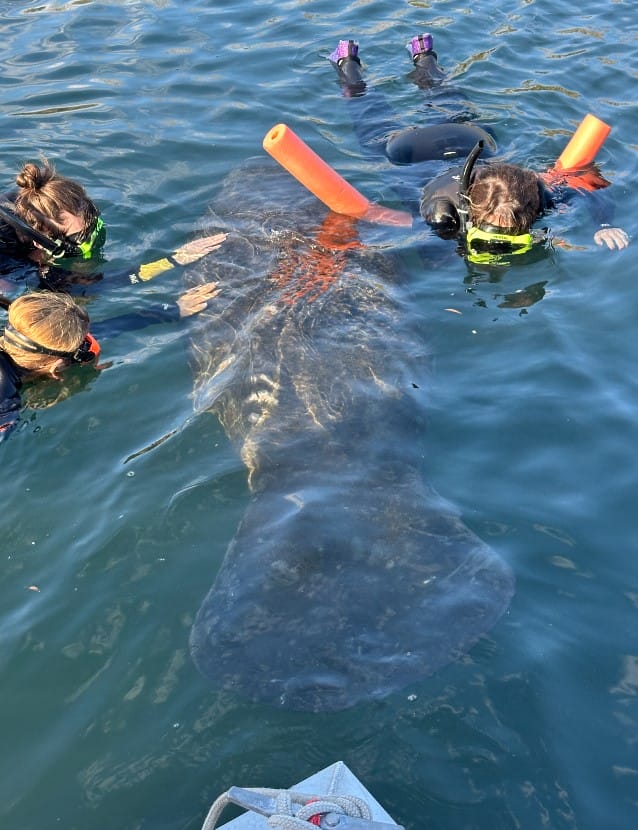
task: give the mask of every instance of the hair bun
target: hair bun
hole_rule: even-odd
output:
[[[28,190],[39,190],[53,177],[54,173],[53,168],[46,164],[41,168],[32,163],[25,163],[16,177],[16,184],[21,188]]]

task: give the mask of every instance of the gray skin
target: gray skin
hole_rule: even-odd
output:
[[[267,160],[238,169],[227,178],[210,217],[211,226],[231,232],[222,249],[199,263],[189,275],[190,285],[217,279],[222,290],[194,323],[193,354],[195,409],[215,412],[246,465],[252,499],[192,627],[190,646],[195,665],[214,685],[251,701],[307,711],[339,710],[395,692],[452,662],[492,628],[513,597],[514,581],[509,566],[461,522],[456,512],[422,481],[428,359],[420,320],[412,310],[395,261],[384,250],[361,247],[344,251],[317,243],[317,231],[326,210],[282,170]],[[312,281],[318,271],[327,278],[319,289]]]

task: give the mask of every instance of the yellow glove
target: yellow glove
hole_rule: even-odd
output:
[[[140,266],[138,273],[139,278],[144,281],[147,281],[152,279],[158,275],[179,265],[179,263],[171,256],[169,257],[165,257],[158,260]]]

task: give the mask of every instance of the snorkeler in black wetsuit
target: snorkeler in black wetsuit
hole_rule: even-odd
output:
[[[96,363],[100,352],[99,341],[128,331],[139,330],[155,324],[173,322],[200,312],[217,292],[216,284],[205,283],[187,291],[174,303],[122,315],[90,325],[92,332],[88,332],[89,318],[85,310],[76,304],[68,294],[48,291],[37,291],[24,294],[12,302],[4,301],[0,304],[8,309],[8,318],[0,342],[0,442],[6,439],[17,424],[22,406],[21,390],[26,379],[45,376],[59,378],[58,372],[71,364]],[[37,307],[35,312],[25,314],[34,303]]]
[[[357,42],[343,40],[329,57],[338,74],[346,97],[353,100],[355,129],[366,152],[382,153],[395,164],[401,165],[433,160],[467,159],[465,164],[446,171],[426,184],[421,191],[419,213],[440,237],[460,239],[462,251],[469,261],[490,264],[506,264],[510,255],[529,252],[536,242],[546,239],[546,233],[532,230],[533,223],[547,211],[570,196],[568,188],[555,186],[551,179],[514,165],[495,162],[477,163],[480,153],[491,154],[496,148],[493,138],[479,126],[468,122],[435,124],[419,128],[397,129],[389,140],[385,140],[390,128],[387,118],[388,106],[378,92],[368,90],[363,76]],[[411,79],[421,88],[441,97],[446,95],[445,75],[438,62],[431,35],[425,34],[414,38],[407,44],[414,66]],[[598,219],[601,226],[594,235],[595,243],[612,248],[624,248],[628,243],[627,234],[620,228],[610,227],[610,204],[603,204]],[[594,186],[585,188],[605,187],[610,183],[597,174],[590,179]]]
[[[35,287],[57,291],[84,292],[89,286],[93,292],[102,288],[103,275],[100,270],[106,231],[99,209],[77,182],[59,175],[50,164],[38,165],[26,163],[16,177],[17,188],[0,198],[0,292],[13,297],[17,289]],[[220,234],[189,241],[171,254],[153,262],[142,265],[132,273],[128,270],[109,274],[107,284],[111,287],[125,282],[132,283],[147,281],[174,267],[190,264],[218,247],[226,236]],[[31,285],[33,274],[37,268],[37,284]]]
[[[21,390],[26,377],[48,376],[59,377],[58,372],[64,367],[73,363],[86,363],[96,360],[99,354],[99,342],[88,332],[89,320],[87,312],[67,295],[44,292],[35,292],[22,296],[12,303],[2,303],[8,306],[8,317],[0,342],[0,440],[4,440],[16,425],[22,405]]]

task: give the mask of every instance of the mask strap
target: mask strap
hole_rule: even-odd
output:
[[[81,363],[90,362],[96,360],[100,353],[100,349],[98,341],[91,335],[87,333],[86,337],[78,349],[70,351],[57,350],[43,346],[15,329],[11,324],[7,324],[5,328],[4,335],[8,342],[13,344],[17,347],[31,353],[40,354],[63,358],[74,362]]]

